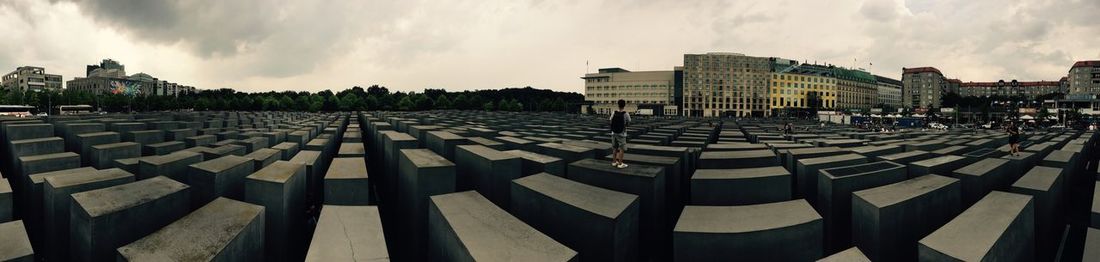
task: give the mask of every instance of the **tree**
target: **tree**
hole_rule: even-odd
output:
[[[433,106],[434,102],[431,98],[426,95],[422,94],[421,95],[417,95],[414,101],[416,110],[431,110]]]
[[[374,95],[368,95],[365,100],[364,102],[365,106],[365,110],[380,110],[379,101]]]
[[[397,104],[397,109],[403,111],[407,111],[412,110],[415,106],[414,102],[412,100],[409,96],[404,96]]]
[[[492,101],[488,101],[490,102],[485,102],[482,107],[484,111],[493,111],[495,107]]]
[[[450,109],[452,106],[451,102],[447,97],[445,94],[441,94],[435,99],[434,108],[437,109],[443,110],[447,109]]]
[[[462,110],[466,110],[470,109],[468,105],[469,105],[469,101],[465,94],[459,93],[451,103],[451,107],[455,109]]]

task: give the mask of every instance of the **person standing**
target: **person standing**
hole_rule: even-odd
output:
[[[1015,155],[1013,156],[1018,156],[1019,148],[1019,140],[1020,138],[1019,133],[1019,129],[1014,122],[1010,122],[1006,128],[1006,132],[1009,136],[1010,154]]]
[[[630,122],[630,115],[624,110],[626,103],[623,99],[617,100],[618,106],[618,111],[613,112],[609,120],[610,122],[612,142],[613,158],[612,166],[619,168],[626,168],[628,165],[623,162],[623,156],[625,152],[627,139],[625,133],[627,124]]]
[[[783,132],[785,135],[789,135],[793,134],[793,128],[791,123],[788,122],[784,125]]]

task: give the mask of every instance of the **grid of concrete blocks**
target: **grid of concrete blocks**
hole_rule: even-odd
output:
[[[995,130],[978,130],[873,132],[846,126],[794,120],[794,134],[784,134],[781,122],[772,120],[635,117],[627,130],[626,169],[613,166],[606,117],[550,113],[425,111],[421,112],[180,112],[0,119],[0,260],[47,261],[377,261],[970,261],[989,260],[1044,261],[1100,257],[1100,198],[1097,190],[1094,133],[1070,130],[1044,130],[1024,133],[1019,154],[1008,154],[1008,135]]]

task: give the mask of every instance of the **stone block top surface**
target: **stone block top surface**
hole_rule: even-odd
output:
[[[209,172],[213,173],[217,173],[237,166],[247,164],[251,164],[251,159],[239,156],[232,155],[228,155],[214,159],[201,162],[190,165],[192,167]]]
[[[150,235],[118,249],[119,255],[129,261],[160,260],[191,261],[211,261],[247,226],[258,216],[263,216],[265,207],[220,197],[195,211]]]
[[[908,200],[949,185],[953,183],[957,183],[958,179],[939,175],[925,175],[900,182],[887,185],[854,192],[853,196],[858,197],[877,207],[887,207]]]
[[[686,206],[675,226],[674,232],[715,233],[743,233],[764,231],[794,226],[813,222],[823,218],[804,199],[753,205],[731,206]]]
[[[474,260],[483,261],[568,261],[573,259],[577,256],[576,252],[559,243],[504,211],[479,194],[475,190],[455,193],[431,196],[430,200],[443,216],[444,223],[448,223],[470,255]]]
[[[526,187],[557,200],[604,217],[613,219],[617,217],[639,198],[635,195],[596,187],[545,173],[537,174],[513,180],[513,183]]]
[[[940,228],[918,242],[939,252],[964,261],[980,261],[1019,215],[1029,206],[1033,205],[1031,196],[997,191],[992,191],[965,211]]]
[[[401,149],[399,152],[407,157],[415,167],[420,168],[443,167],[450,166],[454,166],[454,163],[428,149]]]
[[[151,178],[130,183],[95,190],[72,194],[73,201],[89,217],[97,217],[133,207],[152,201],[169,194],[190,188],[189,186],[166,177],[161,176]]]
[[[365,162],[362,158],[335,158],[331,163],[324,179],[364,179],[368,177],[367,168]]]
[[[773,166],[769,167],[744,168],[730,169],[697,169],[691,179],[700,179],[704,180],[709,179],[715,179],[719,180],[726,179],[741,179],[767,177],[790,175],[790,172],[781,166]]]

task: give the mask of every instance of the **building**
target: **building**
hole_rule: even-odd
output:
[[[165,81],[144,73],[139,73],[127,76],[125,70],[125,66],[116,61],[109,59],[103,59],[99,65],[87,65],[86,70],[86,77],[77,77],[67,82],[68,89],[85,91],[94,94],[123,93],[137,95],[151,95],[174,96],[185,93],[194,93],[195,88]]]
[[[730,116],[728,117],[761,117],[769,115],[769,80],[771,76],[771,61],[765,57],[755,57],[732,53],[719,53],[713,52],[704,54],[685,54],[683,69],[684,80],[683,91],[683,113],[688,116],[709,117]]]
[[[873,107],[887,107],[896,109],[897,108],[902,108],[902,88],[903,84],[901,81],[883,76],[875,75],[876,87],[875,99],[872,102]]]
[[[1025,81],[1021,82],[1016,80],[1004,81],[1006,80],[1000,80],[996,82],[968,82],[962,83],[958,94],[963,97],[972,96],[976,97],[991,96],[1002,96],[1007,97],[1020,96],[1029,99],[1035,99],[1043,95],[1059,92],[1062,90],[1060,81]]]
[[[871,108],[877,92],[876,78],[871,74],[861,69],[856,70],[839,67],[833,67],[834,73],[836,77],[837,102],[836,109],[843,110],[865,112]]]
[[[836,80],[832,70],[823,70],[818,66],[798,64],[797,62],[787,60],[773,59],[773,72],[769,81],[769,106],[772,115],[791,116],[818,110],[834,109],[836,103]]]
[[[0,80],[0,87],[7,90],[16,90],[21,92],[25,92],[29,90],[58,90],[62,89],[62,76],[55,74],[46,74],[44,68],[40,67],[26,66],[16,68],[16,70],[3,76]]]
[[[948,87],[947,80],[939,70],[933,67],[919,67],[917,68],[903,68],[902,82],[903,84],[902,93],[903,91],[902,102],[903,106],[907,108],[940,108],[942,96]]]
[[[674,95],[676,71],[645,71],[633,72],[620,68],[601,68],[598,73],[586,74],[583,78],[585,82],[585,101],[590,103],[596,114],[609,114],[618,109],[617,101],[621,99],[627,102],[626,111],[660,115],[668,114],[673,115],[677,114],[677,108]]]
[[[1068,94],[1074,96],[1095,96],[1100,93],[1100,60],[1095,60],[1093,61],[1079,61],[1074,64],[1069,71],[1067,78],[1069,91]]]

